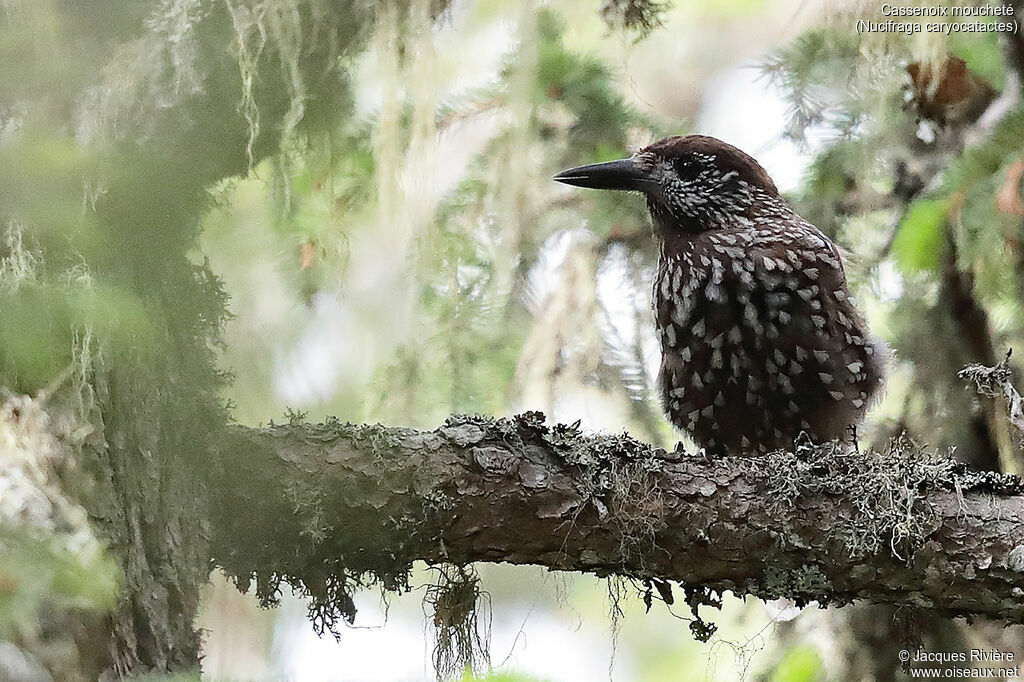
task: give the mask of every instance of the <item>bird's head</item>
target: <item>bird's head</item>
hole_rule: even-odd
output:
[[[569,169],[554,176],[555,181],[580,187],[644,192],[654,220],[664,230],[680,229],[691,231],[701,231],[735,223],[736,217],[749,216],[758,206],[779,201],[778,192],[772,180],[756,160],[742,151],[715,138],[698,135],[667,137],[642,149],[630,158]]]

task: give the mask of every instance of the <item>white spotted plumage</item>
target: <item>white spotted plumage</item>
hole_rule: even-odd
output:
[[[574,168],[557,175],[556,180],[583,187],[639,191],[644,194],[661,242],[661,256],[653,289],[654,308],[662,357],[660,381],[668,418],[709,452],[760,451],[791,445],[801,431],[816,439],[835,438],[858,421],[882,382],[881,353],[877,352],[847,287],[839,251],[826,236],[794,212],[778,192],[770,177],[752,157],[718,139],[696,135],[663,139],[643,149],[629,159]]]
[[[790,445],[801,430],[816,439],[836,437],[859,418],[879,384],[882,370],[847,289],[837,248],[812,225],[798,216],[777,194],[748,180],[744,173],[716,172],[717,155],[695,156],[703,169],[689,182],[671,182],[664,198],[647,200],[663,238],[662,257],[654,289],[654,306],[658,327],[672,327],[661,334],[663,356],[661,380],[666,396],[678,401],[678,410],[668,405],[670,419],[707,449],[759,451]],[[732,193],[716,203],[714,190],[695,197],[689,188],[703,184]],[[672,165],[650,151],[649,164]]]

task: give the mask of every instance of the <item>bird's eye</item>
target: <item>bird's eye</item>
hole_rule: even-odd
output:
[[[700,164],[694,159],[687,157],[680,157],[674,160],[675,171],[681,180],[694,180],[701,172]]]

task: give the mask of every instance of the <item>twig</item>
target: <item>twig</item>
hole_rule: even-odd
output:
[[[971,364],[965,367],[957,374],[960,378],[974,382],[976,391],[981,395],[991,397],[1002,396],[1005,401],[1009,422],[1021,432],[1021,444],[1024,448],[1024,400],[1011,382],[1012,372],[1009,365],[1012,349],[1010,349],[999,363],[993,367],[989,367],[978,364]]]

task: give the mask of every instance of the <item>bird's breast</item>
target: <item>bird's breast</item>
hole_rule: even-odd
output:
[[[817,438],[833,438],[857,419],[879,383],[880,373],[873,347],[848,294],[833,252],[770,255],[725,240],[704,248],[664,256],[660,262],[653,297],[657,331],[662,350],[661,379],[662,399],[670,419],[706,447],[766,449],[786,445],[802,430]]]

